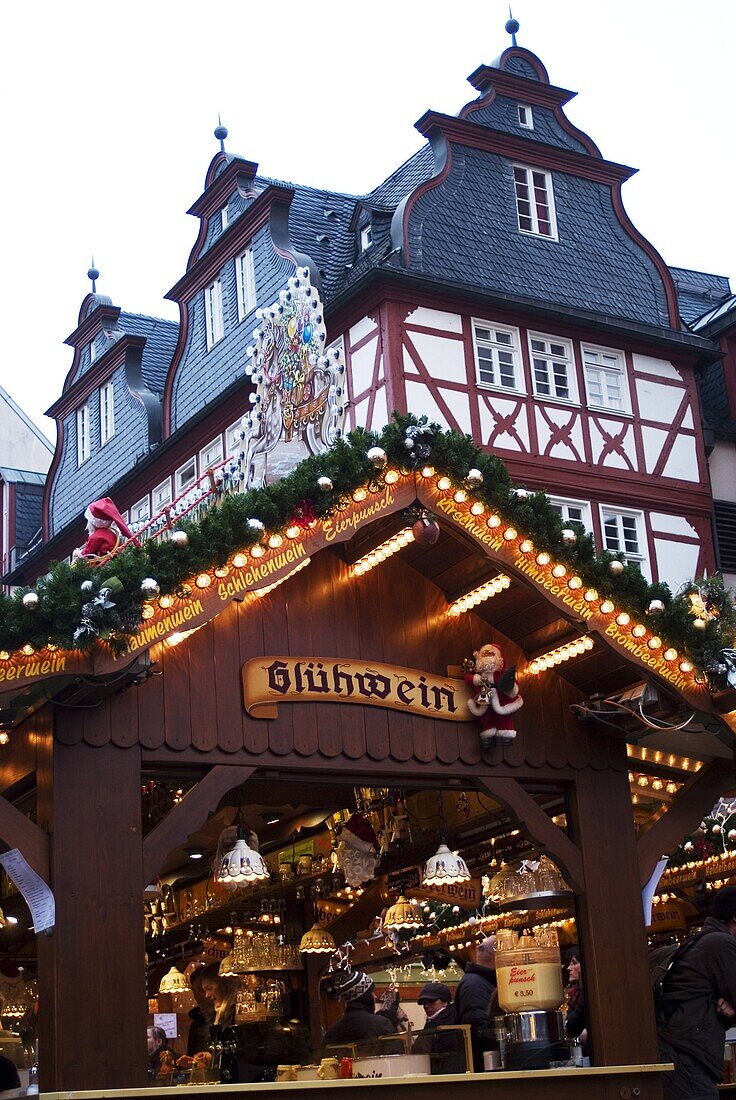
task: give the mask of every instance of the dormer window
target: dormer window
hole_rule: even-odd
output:
[[[518,104],[517,107],[518,124],[523,128],[534,129],[534,126],[532,110],[530,106]]]
[[[222,300],[222,290],[221,281],[217,279],[204,290],[205,319],[206,327],[206,343],[208,351],[224,336]]]
[[[557,233],[551,175],[547,172],[518,165],[513,165],[513,172],[517,217],[519,230],[523,233],[557,240]]]
[[[226,229],[229,223],[228,208],[226,204],[221,210],[221,228],[223,232]]]
[[[81,466],[90,456],[90,413],[89,404],[85,403],[76,411],[77,447],[77,458],[78,466]]]
[[[370,222],[360,230],[360,236],[361,251],[366,251],[372,244],[373,236],[372,223]]]
[[[113,435],[115,431],[114,408],[114,389],[113,382],[111,381],[101,387],[99,392],[100,400],[100,437],[101,445],[104,446]]]

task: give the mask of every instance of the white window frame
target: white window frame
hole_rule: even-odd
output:
[[[227,428],[225,435],[226,452],[228,457],[235,457],[243,450],[244,442],[241,437],[242,427],[241,420],[238,420]]]
[[[582,343],[581,348],[587,403],[589,407],[603,409],[612,414],[632,416],[631,403],[625,354],[621,351],[588,343]],[[608,378],[615,377],[620,378],[620,389],[623,407],[618,407],[613,403],[606,383]],[[591,396],[591,372],[598,372],[602,374],[600,398]],[[588,362],[588,353],[598,356],[605,356],[615,360],[615,365]]]
[[[238,309],[238,320],[241,321],[256,308],[256,297],[253,249],[251,242],[235,259],[236,281]]]
[[[171,482],[170,476],[152,490],[151,497],[152,515],[158,515],[173,500]]]
[[[362,228],[360,232],[360,239],[361,251],[365,251],[371,247],[373,242],[373,229],[372,222],[370,222]]]
[[[599,505],[603,548],[616,553],[623,553],[626,561],[632,564],[637,564],[646,577],[651,578],[645,517],[643,511],[607,504]],[[625,529],[623,523],[624,518],[634,521],[638,550],[635,552],[627,550],[625,539]],[[618,547],[608,544],[606,533],[606,523],[608,519],[616,519]]]
[[[530,130],[534,130],[534,123],[532,110],[531,106],[524,104],[517,104],[517,118],[519,126]]]
[[[590,502],[586,501],[555,496],[548,496],[549,502],[552,506],[561,510],[561,516],[563,524],[567,525],[574,522],[582,523],[587,533],[593,534],[593,527],[591,507]],[[581,514],[580,518],[571,514],[571,509],[579,510]]]
[[[512,169],[512,180],[518,229],[523,235],[539,237],[546,240],[558,240],[553,184],[551,173],[543,169],[531,167],[513,162]],[[531,194],[539,184],[539,177],[543,178],[545,199],[548,212],[549,233],[540,231],[539,211],[536,202],[532,201]],[[525,182],[517,181],[517,172],[524,172]],[[520,196],[518,187],[526,186],[526,197]],[[529,209],[528,215],[522,208],[521,203],[526,203]],[[522,219],[530,223],[522,225]]]
[[[221,463],[223,459],[223,445],[222,436],[219,435],[203,448],[199,451],[199,468],[203,473]]]
[[[96,342],[97,338],[95,336],[90,342],[89,346],[90,364],[91,366],[95,362],[98,357]]]
[[[496,390],[509,393],[526,393],[521,355],[520,332],[517,328],[478,318],[472,318],[473,345],[477,384],[480,388]],[[502,364],[497,354],[501,351],[511,351],[514,385],[510,386],[500,381],[503,374],[501,366],[508,368],[508,364]],[[481,359],[480,352],[481,348],[497,353],[492,356],[492,368],[498,380],[490,381],[481,376],[481,371],[489,372],[488,361]],[[490,330],[492,335],[490,339],[478,335],[477,328]],[[499,333],[510,336],[511,340],[508,345],[497,339]]]
[[[146,524],[151,518],[151,507],[150,498],[148,494],[133,504],[130,509],[130,523],[138,525],[138,529]]]
[[[572,341],[547,333],[528,331],[527,340],[532,381],[532,387],[534,394],[543,400],[569,404],[579,404],[576,366]],[[540,391],[535,362],[535,358],[546,360],[552,369],[548,370],[551,393],[547,394]],[[554,363],[565,363],[568,396],[561,396],[556,392],[557,384],[553,369]],[[541,352],[533,348],[533,341],[542,341],[549,345],[549,349]],[[562,346],[565,350],[565,356],[560,356],[552,351],[552,344]]]
[[[100,438],[101,446],[103,446],[111,439],[115,432],[114,389],[114,384],[111,379],[110,381],[101,386],[99,391],[100,413]]]
[[[211,350],[224,336],[224,327],[222,293],[222,281],[218,278],[204,289],[204,302],[206,337],[206,344],[207,350]]]
[[[193,456],[179,467],[175,472],[175,497],[177,498],[197,481],[197,463],[196,456]],[[191,474],[187,472],[191,470]]]
[[[89,402],[86,402],[76,410],[77,454],[77,465],[79,467],[90,458],[91,453],[90,440],[90,409]]]
[[[224,231],[228,227],[229,221],[228,207],[226,203],[221,209],[220,213],[221,215],[221,230]]]

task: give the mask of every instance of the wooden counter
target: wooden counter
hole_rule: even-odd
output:
[[[193,1100],[218,1099],[227,1094],[234,1099],[240,1095],[264,1098],[284,1094],[295,1100],[303,1094],[320,1091],[329,1093],[329,1100],[347,1100],[361,1090],[376,1090],[376,1100],[393,1100],[395,1089],[401,1100],[422,1100],[436,1087],[435,1100],[486,1100],[491,1088],[494,1100],[525,1100],[530,1097],[546,1100],[662,1100],[661,1075],[672,1068],[671,1063],[588,1068],[480,1073],[456,1075],[413,1076],[398,1078],[282,1082],[230,1085],[202,1085],[124,1090],[68,1091],[61,1093],[41,1093],[40,1100],[153,1100],[185,1095]]]

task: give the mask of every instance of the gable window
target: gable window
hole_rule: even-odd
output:
[[[226,229],[229,223],[228,208],[226,204],[221,210],[221,228],[223,232]]]
[[[114,433],[115,429],[114,414],[114,391],[113,382],[111,381],[101,387],[100,392],[100,427],[101,445],[103,446],[107,443]]]
[[[196,481],[197,477],[196,458],[192,457],[191,459],[176,470],[175,475],[176,496],[178,496],[188,488]]]
[[[89,348],[90,361],[90,365],[94,364],[98,356],[98,344],[96,336],[90,343]]]
[[[532,111],[531,106],[518,104],[517,107],[517,114],[519,125],[524,128],[533,129],[534,127]]]
[[[619,351],[589,346],[583,346],[584,371],[588,405],[615,411],[630,412],[630,406],[626,381],[624,357]]]
[[[253,249],[250,245],[235,259],[238,309],[238,320],[242,321],[246,315],[253,311],[256,306],[255,279]]]
[[[224,333],[222,305],[222,287],[220,279],[216,279],[210,286],[206,287],[204,291],[206,334],[206,344],[208,351],[223,337]]]
[[[130,510],[130,524],[137,531],[146,524],[151,517],[150,512],[150,503],[149,496],[147,495],[133,505]]]
[[[563,498],[549,497],[549,503],[560,517],[564,525],[575,523],[581,524],[588,533],[592,530],[590,506],[587,502],[571,500]]]
[[[77,461],[79,467],[90,457],[90,413],[89,404],[87,402],[77,410],[76,415],[77,443]]]
[[[518,351],[519,345],[518,330],[498,326],[491,323],[473,322],[473,329],[477,375],[479,384],[514,390],[521,390],[520,380],[521,376]]]
[[[643,533],[643,517],[641,512],[628,511],[603,507],[601,513],[604,547],[608,550],[614,552],[623,552],[628,563],[639,565],[640,569],[646,562],[645,543]]]
[[[361,229],[360,234],[361,251],[365,251],[371,246],[373,238],[372,223],[369,223]]]
[[[208,470],[219,464],[223,458],[223,448],[222,437],[219,436],[199,452],[199,467],[203,472]]]
[[[520,232],[556,239],[557,235],[551,174],[542,170],[514,165],[513,171],[518,225]]]
[[[563,339],[535,333],[529,333],[529,344],[534,391],[539,396],[556,398],[560,400],[577,400],[572,350],[571,344]]]
[[[154,488],[151,495],[152,499],[152,510],[154,515],[160,513],[166,506],[172,502],[171,480],[168,478]]]

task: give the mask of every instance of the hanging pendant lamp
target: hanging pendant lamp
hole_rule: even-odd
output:
[[[300,952],[311,954],[326,954],[336,952],[337,946],[334,939],[328,930],[322,925],[317,922],[303,936],[300,943]]]
[[[233,951],[230,951],[226,957],[221,961],[218,972],[220,977],[234,977],[238,975],[234,967]]]
[[[264,859],[257,850],[248,843],[250,838],[257,845],[255,834],[247,826],[242,816],[240,798],[238,796],[238,806],[234,826],[234,837],[233,827],[223,830],[219,838],[215,869],[215,881],[222,883],[251,883],[269,880],[270,873]]]
[[[162,977],[159,989],[159,993],[164,994],[170,994],[187,993],[191,991],[189,985],[183,974],[172,964],[170,971]]]
[[[424,886],[441,886],[462,883],[470,880],[471,875],[465,861],[460,856],[449,849],[446,840],[446,829],[444,817],[442,793],[437,796],[437,801],[439,821],[440,842],[437,851],[426,863],[422,881]]]
[[[385,929],[397,931],[416,931],[424,926],[424,917],[418,905],[401,895],[397,900],[388,910],[384,919],[383,925]]]

